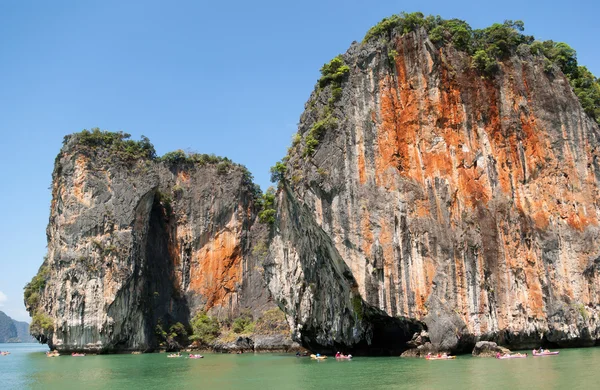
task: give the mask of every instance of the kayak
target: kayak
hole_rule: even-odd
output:
[[[4,351],[5,352],[0,352],[1,357],[2,356],[6,356],[10,354],[10,352]]]
[[[182,356],[179,354],[170,354],[166,357],[171,358],[178,358]]]
[[[70,356],[75,357],[84,357],[86,356],[85,353],[72,353],[72,355]]]
[[[319,354],[319,356],[312,354],[310,355],[311,359],[318,360],[323,360],[327,359],[327,356],[320,356]]]
[[[540,352],[542,353],[535,351],[537,350],[533,350],[533,356],[536,357],[547,356],[551,356],[558,355],[559,353],[559,351],[549,352]]]
[[[512,355],[503,355],[495,357],[498,359],[507,359],[522,358],[526,358],[527,356],[527,354],[516,354]]]
[[[191,359],[197,359],[204,358],[204,356],[203,355],[195,354],[196,355],[190,354],[188,357]]]
[[[352,355],[340,355],[335,357],[336,359],[345,360],[350,360],[352,359]]]
[[[440,356],[442,357],[434,356],[426,356],[425,359],[428,360],[449,360],[456,359],[456,356]]]
[[[51,352],[46,352],[47,357],[56,357],[60,356],[59,352],[57,351],[53,351]]]

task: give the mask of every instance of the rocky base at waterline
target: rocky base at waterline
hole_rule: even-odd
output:
[[[295,352],[300,350],[301,346],[297,343],[292,341],[289,336],[283,335],[253,335],[249,336],[239,336],[234,339],[218,339],[212,344],[211,349],[215,352],[229,353],[240,352]]]
[[[484,341],[479,341],[475,346],[472,352],[472,355],[478,357],[495,357],[499,353],[503,355],[508,353],[510,355],[511,351],[505,347],[499,346],[494,342]]]

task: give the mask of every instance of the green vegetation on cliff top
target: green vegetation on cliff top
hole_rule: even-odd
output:
[[[62,144],[66,144],[73,138],[77,141],[74,147],[81,151],[89,151],[101,148],[108,150],[111,155],[125,161],[129,161],[143,159],[154,159],[156,155],[155,149],[147,137],[142,136],[140,141],[130,140],[131,135],[120,131],[116,132],[101,131],[98,127],[90,130],[85,129],[78,133],[65,136]]]
[[[187,152],[180,149],[167,153],[160,157],[156,155],[155,148],[148,138],[142,135],[139,141],[130,140],[131,134],[120,132],[101,131],[98,127],[90,130],[85,129],[80,132],[65,136],[63,142],[63,146],[74,138],[73,148],[79,152],[88,153],[101,149],[107,151],[111,161],[115,158],[128,163],[135,162],[139,160],[151,160],[172,165],[192,165],[197,166],[216,165],[217,173],[226,174],[232,169],[238,169],[242,172],[245,184],[251,187],[256,196],[261,196],[260,188],[253,183],[253,176],[244,165],[235,163],[227,157],[223,157],[212,154],[202,154],[194,152]]]
[[[381,39],[389,43],[394,34],[403,35],[424,27],[428,33],[431,41],[438,44],[451,44],[457,49],[468,53],[472,59],[472,66],[486,76],[491,76],[500,69],[499,62],[513,55],[542,55],[545,59],[545,72],[552,72],[553,66],[557,65],[567,77],[585,112],[600,125],[600,79],[596,78],[586,67],[578,65],[575,50],[565,43],[559,43],[551,41],[536,41],[534,37],[523,34],[525,24],[521,21],[514,21],[508,20],[501,24],[495,23],[488,27],[481,29],[473,29],[464,21],[457,19],[446,20],[434,15],[424,16],[421,12],[409,13],[404,12],[384,19],[368,31],[363,40],[365,43],[375,39]]]

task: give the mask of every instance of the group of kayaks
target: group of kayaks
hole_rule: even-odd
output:
[[[345,355],[339,352],[337,352],[334,356],[336,360],[351,360],[353,356],[349,354]],[[311,359],[316,360],[318,361],[327,359],[326,355],[315,354],[311,354],[310,357]],[[301,355],[296,355],[299,356]]]
[[[536,349],[532,350],[532,354],[534,357],[555,356],[559,354],[559,351],[551,351],[546,349],[540,348],[541,349]],[[512,354],[506,353],[505,354],[497,353],[496,358],[499,359],[505,359],[524,358],[528,357],[528,353],[516,353]]]
[[[185,356],[180,353],[174,353],[172,354],[168,354],[167,357],[170,358],[176,358],[185,357],[191,359],[199,359],[204,358],[204,356],[199,354],[190,354],[187,356]]]
[[[449,360],[456,359],[456,356],[447,355],[446,353],[438,354],[434,354],[428,353],[425,357],[426,360]]]
[[[56,350],[52,350],[54,351],[47,351],[46,354],[47,357],[57,357],[61,356],[59,352]],[[74,357],[84,357],[87,355],[84,353],[72,353],[71,356]]]
[[[532,355],[535,357],[551,356],[555,356],[559,354],[559,351],[552,351],[542,348],[532,350]],[[515,354],[505,353],[506,354],[497,353],[495,357],[502,360],[507,359],[524,358],[528,357],[528,353],[513,353]],[[447,355],[446,353],[440,354],[436,354],[428,353],[425,358],[427,360],[449,360],[456,359],[456,356]]]
[[[532,354],[534,357],[555,356],[559,354],[559,351],[551,351],[547,349],[540,348],[532,350]],[[451,360],[456,359],[456,356],[448,355],[446,353],[436,354],[428,353],[425,357],[426,360]],[[501,360],[506,359],[524,358],[528,357],[528,353],[516,353],[512,354],[506,353],[505,354],[497,353],[496,358]],[[180,353],[175,353],[167,355],[168,358],[176,358],[185,357],[191,359],[200,359],[205,357],[199,354],[190,354],[185,356]],[[335,360],[352,360],[352,354],[345,355],[339,352],[335,354]],[[328,356],[317,354],[311,354],[310,358],[317,361],[326,360]],[[47,357],[56,357],[61,356],[57,350],[45,352]],[[86,353],[72,353],[71,357],[85,357]],[[7,351],[0,351],[0,356],[5,356],[11,353]],[[304,355],[296,354],[299,356],[306,356]]]

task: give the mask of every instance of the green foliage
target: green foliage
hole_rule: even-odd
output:
[[[584,304],[578,303],[580,304],[574,304],[575,307],[578,311],[583,320],[586,321],[589,319],[589,314]]]
[[[38,272],[32,279],[24,288],[24,299],[27,306],[30,307],[35,308],[39,302],[40,298],[40,294],[45,287],[47,281],[49,277],[49,269],[45,266],[41,266]]]
[[[482,49],[475,52],[473,56],[473,67],[479,70],[485,74],[489,75],[495,72],[499,68],[497,61],[492,57],[490,55],[487,51]]]
[[[187,344],[188,338],[188,333],[184,325],[179,322],[178,322],[174,324],[169,328],[169,336],[175,341],[179,344],[182,345]]]
[[[334,84],[336,85],[332,85],[331,92],[331,96],[328,101],[328,104],[331,108],[334,104],[334,103],[340,100],[343,94],[343,90],[340,85]]]
[[[142,159],[154,159],[156,155],[155,149],[147,137],[142,136],[140,141],[130,140],[131,135],[123,132],[114,132],[102,131],[98,128],[94,128],[90,130],[85,129],[79,133],[64,137],[65,144],[73,137],[77,142],[75,147],[80,151],[87,152],[99,149],[103,149],[108,150],[112,157],[116,157],[124,161],[132,161]]]
[[[438,16],[424,16],[421,12],[409,13],[403,13],[387,18],[369,30],[363,41],[366,42],[375,37],[383,37],[388,41],[393,32],[403,35],[421,28],[427,31],[432,42],[440,44],[451,44],[456,48],[467,52],[473,56],[474,62],[473,66],[486,75],[490,75],[499,69],[497,61],[513,53],[519,45],[533,43],[533,37],[522,34],[524,27],[523,21],[514,21],[508,20],[501,24],[497,23],[484,29],[474,30],[464,21],[457,19],[445,20]],[[388,51],[388,59],[392,60],[390,55],[391,51]]]
[[[275,223],[276,217],[276,210],[274,209],[265,209],[258,213],[259,221],[261,223],[272,225]]]
[[[553,63],[556,63],[564,74],[571,78],[577,75],[578,68],[577,64],[576,51],[566,44],[561,42],[557,43],[548,39],[547,41],[535,41],[531,44],[530,48],[532,55],[543,55]]]
[[[188,158],[188,154],[184,151],[180,149],[166,153],[161,157],[160,156],[159,161],[168,162],[166,163],[173,164],[177,164],[182,163],[191,162]]]
[[[301,135],[297,133],[295,133],[292,138],[292,146],[294,147],[298,145],[301,141]]]
[[[320,71],[322,75],[319,81],[319,88],[324,88],[329,85],[331,85],[331,96],[328,100],[328,104],[331,108],[335,103],[341,99],[343,92],[341,85],[344,78],[349,72],[349,67],[344,64],[343,56],[339,55],[323,66]]]
[[[470,26],[465,22],[459,19],[443,20],[439,19],[439,24],[429,31],[429,37],[432,42],[438,43],[451,42],[458,50],[469,50],[471,45],[473,32]]]
[[[506,20],[503,24],[495,23],[491,26],[483,29],[473,31],[473,40],[474,50],[485,50],[489,56],[499,59],[504,58],[514,53],[518,46],[522,44],[531,44],[535,39],[531,36],[527,36],[521,33],[524,29],[524,23],[521,21],[516,21]]]
[[[218,319],[216,317],[210,316],[203,311],[202,311],[193,318],[191,322],[192,334],[189,338],[190,340],[199,342],[202,344],[208,345],[213,342],[220,333],[221,329]]]
[[[404,12],[384,19],[369,30],[363,39],[363,42],[367,42],[374,38],[382,38],[389,40],[393,31],[397,31],[401,34],[406,34],[419,28],[424,27],[428,30],[433,29],[439,22],[439,16],[430,16],[426,17],[420,12],[409,13]]]
[[[193,152],[189,152],[180,149],[167,153],[156,159],[159,161],[167,163],[171,165],[179,165],[184,164],[204,166],[205,165],[217,165],[223,163],[245,168],[243,165],[236,164],[226,157],[217,156],[213,154],[202,154]]]
[[[250,314],[243,314],[234,320],[232,324],[232,332],[239,334],[246,334],[253,333],[255,329],[255,325]]]
[[[270,172],[271,176],[270,178],[271,182],[276,183],[285,179],[285,175],[287,168],[285,162],[278,161],[274,166],[270,168]]]
[[[261,201],[262,210],[258,214],[259,222],[262,223],[272,225],[275,223],[276,210],[275,207],[275,191],[273,187],[270,187],[262,197],[262,203]]]
[[[160,343],[163,343],[167,341],[169,335],[163,328],[162,323],[159,319],[159,321],[155,328],[155,333]]]
[[[167,193],[157,190],[156,194],[155,195],[155,201],[157,201],[164,209],[166,213],[167,217],[171,216],[173,210],[172,209],[172,197]]]
[[[230,161],[223,161],[217,164],[217,173],[223,175],[228,173],[230,168],[232,167],[232,165]]]
[[[252,250],[252,254],[257,257],[260,262],[261,262],[265,261],[268,255],[268,246],[266,242],[266,240],[262,240],[257,243],[254,246]]]
[[[354,312],[357,316],[361,321],[364,315],[364,311],[362,299],[359,295],[354,295],[352,298],[352,303]]]
[[[337,125],[337,119],[330,114],[328,114],[325,118],[318,121],[312,126],[308,133],[305,139],[304,157],[311,156],[314,152],[316,148],[319,144],[319,142],[327,131],[335,129]]]
[[[323,88],[333,82],[339,84],[340,84],[342,80],[350,70],[348,66],[344,64],[343,56],[339,55],[334,58],[328,63],[323,65],[320,71],[322,76],[319,80],[319,86]]]
[[[573,86],[575,94],[577,95],[585,112],[599,124],[600,124],[600,79],[596,78],[585,66],[579,66],[575,77],[570,78],[571,85]]]
[[[35,310],[30,326],[30,331],[33,333],[45,333],[52,332],[54,328],[53,327],[53,321],[51,317],[40,311]]]
[[[390,65],[394,65],[395,63],[396,58],[398,54],[398,53],[396,50],[392,49],[389,50],[388,51],[388,58]]]

